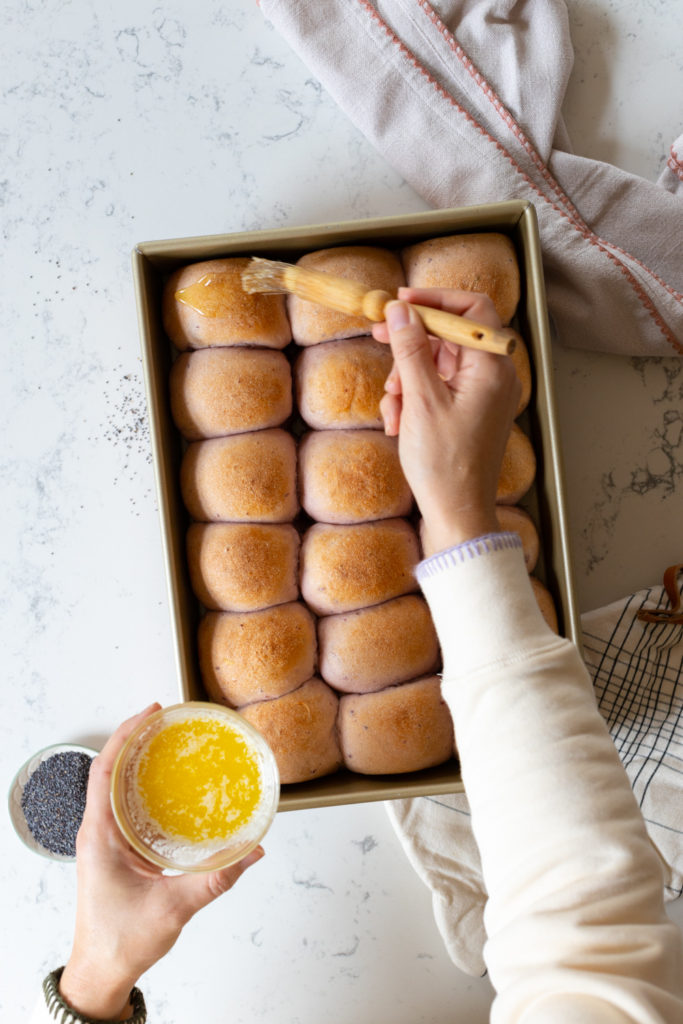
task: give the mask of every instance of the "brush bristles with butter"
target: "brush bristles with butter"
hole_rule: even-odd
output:
[[[242,287],[246,293],[281,294],[292,294],[304,299],[353,316],[364,316],[375,322],[383,321],[385,305],[397,297],[383,290],[368,290],[363,284],[323,272],[309,269],[288,263],[253,257],[242,274]],[[495,329],[438,309],[412,304],[429,332],[440,338],[457,344],[500,354],[510,354],[515,348],[515,332]]]
[[[384,291],[370,291],[362,284],[329,274],[286,263],[254,257],[242,274],[242,286],[247,293],[292,293],[305,300],[311,301],[350,315],[363,315],[377,322],[384,319],[383,313],[384,305],[396,296]],[[367,301],[369,296],[373,296],[373,300]]]

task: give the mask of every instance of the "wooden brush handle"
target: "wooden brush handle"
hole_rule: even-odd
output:
[[[413,308],[417,311],[427,330],[431,333],[444,340],[468,347],[503,355],[509,355],[515,350],[516,342],[514,331],[499,330],[449,312],[419,305],[413,303]]]
[[[243,274],[243,284],[247,292],[288,292],[308,301],[315,302],[350,315],[363,316],[374,322],[383,322],[385,305],[396,297],[384,290],[366,290],[365,286],[355,281],[300,266],[254,258],[251,262],[252,274]],[[515,332],[495,329],[445,311],[413,304],[427,330],[442,339],[461,345],[500,354],[509,354],[515,349]]]
[[[418,313],[426,329],[431,333],[445,340],[461,345],[498,354],[511,354],[515,347],[516,341],[513,331],[498,330],[449,312],[421,305],[411,304]],[[384,320],[384,306],[394,298],[387,291],[369,291],[363,297],[362,314],[374,321]]]

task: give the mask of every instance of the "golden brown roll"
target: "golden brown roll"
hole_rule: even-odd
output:
[[[301,551],[300,565],[302,597],[317,615],[328,615],[373,605],[419,589],[413,571],[419,560],[419,545],[415,531],[404,519],[392,519],[353,525],[314,524],[304,535]]]
[[[530,360],[527,346],[521,335],[517,332],[513,332],[516,340],[516,344],[511,356],[518,378],[522,386],[519,402],[515,415],[517,418],[527,407],[530,400],[532,388],[532,380]]]
[[[270,525],[239,523],[195,523],[189,527],[187,535],[187,557],[192,587],[199,600],[209,609],[246,612],[294,601],[298,598],[298,560],[300,541],[298,532],[289,524]]]
[[[194,442],[188,446],[182,462],[180,477],[183,500],[193,518],[201,522],[222,521],[236,521],[285,522],[293,520],[298,511],[296,488],[296,448],[294,440],[289,433],[278,428]]]
[[[212,260],[192,264],[176,270],[168,280],[162,298],[162,311],[164,327],[171,341],[181,350],[217,346],[240,345],[254,345],[278,349],[284,348],[292,338],[286,311],[285,297],[281,295],[247,294],[241,287],[241,275],[250,260],[242,257]]]
[[[181,354],[172,366],[170,377],[171,410],[176,425],[186,439],[195,440],[280,426],[292,412],[292,382],[290,365],[283,353],[271,350],[234,347],[206,349]]]
[[[341,767],[342,761],[336,726],[338,698],[322,680],[314,677],[292,692],[277,699],[256,703],[240,709],[240,713],[260,731],[274,752],[282,784],[303,782],[329,774]]]
[[[407,515],[412,505],[412,494],[399,463],[397,438],[389,437],[377,430],[327,430],[310,432],[303,438],[299,448],[299,474],[302,506],[311,517],[320,522],[346,524]]]
[[[529,573],[533,572],[538,560],[540,542],[537,529],[530,515],[522,509],[515,506],[498,505],[495,510],[500,529],[504,531],[515,532],[520,536],[527,570]]]
[[[439,677],[432,676],[371,693],[347,695],[340,698],[338,725],[345,767],[362,774],[391,774],[417,771],[443,763],[454,754],[454,739],[450,712],[441,697]]]
[[[529,578],[538,604],[545,621],[553,632],[559,633],[558,617],[554,601],[549,591],[539,579],[531,575]]]
[[[313,617],[302,603],[294,602],[248,613],[207,612],[200,623],[198,631],[199,664],[204,684],[212,700],[235,707],[280,696],[293,690],[313,674],[316,657],[316,637]]]
[[[486,294],[491,298],[503,325],[508,324],[514,315],[520,296],[520,275],[514,245],[506,235],[490,232],[488,233],[462,234],[426,240],[403,249],[401,254],[408,285],[421,288],[452,288]]]
[[[298,357],[295,367],[295,381],[298,407],[302,417],[309,426],[315,429],[383,428],[379,405],[384,393],[384,385],[392,366],[392,356],[389,346],[376,342],[369,336],[325,343],[305,349]]]
[[[368,290],[382,289],[395,294],[398,288],[406,282],[399,258],[387,250],[369,246],[345,246],[320,250],[305,254],[296,265],[338,276],[367,285]],[[318,304],[290,295],[288,299],[288,310],[293,339],[302,346],[370,333],[372,322],[362,316],[353,316],[329,309]]]
[[[529,439],[519,426],[514,423],[505,450],[498,482],[496,500],[498,505],[514,505],[527,493],[534,480],[536,471],[536,458],[533,448]]]
[[[335,689],[348,693],[368,693],[436,671],[439,661],[439,646],[436,633],[426,601],[418,595],[408,595],[368,608],[326,617],[318,621],[318,638],[320,673],[324,680]]]

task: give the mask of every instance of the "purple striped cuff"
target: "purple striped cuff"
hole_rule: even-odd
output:
[[[518,534],[513,532],[488,533],[480,537],[469,540],[439,552],[420,562],[416,568],[415,573],[418,581],[433,577],[449,569],[481,556],[507,549],[522,548],[522,543]]]

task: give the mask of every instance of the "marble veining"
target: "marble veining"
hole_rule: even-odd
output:
[[[679,509],[683,478],[683,365],[680,360],[654,359],[629,359],[630,365],[652,399],[652,416],[647,424],[642,424],[642,444],[629,466],[619,465],[604,470],[600,477],[600,495],[594,503],[589,521],[582,533],[589,545],[588,570],[593,571],[609,549],[610,540],[624,502],[635,496],[650,497],[658,502],[658,512],[662,512],[664,502],[672,501]],[[647,520],[641,524],[645,537],[652,526]],[[653,566],[653,582],[659,582],[659,574]],[[683,530],[678,530],[678,537],[683,536]]]

